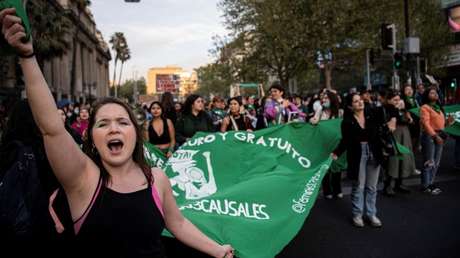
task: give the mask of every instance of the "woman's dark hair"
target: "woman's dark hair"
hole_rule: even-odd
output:
[[[141,127],[137,124],[136,118],[133,112],[127,104],[120,100],[115,98],[108,97],[100,100],[94,104],[94,107],[91,111],[89,118],[89,123],[87,133],[87,138],[83,145],[83,149],[86,154],[97,164],[100,169],[103,182],[106,186],[110,179],[110,175],[105,168],[99,155],[96,148],[94,146],[93,141],[92,130],[95,124],[96,115],[100,108],[108,104],[116,104],[124,108],[128,114],[132,124],[135,128],[136,134],[136,141],[134,150],[132,156],[135,163],[141,168],[149,183],[153,181],[151,170],[144,157],[143,140]]]
[[[193,103],[199,98],[203,98],[199,95],[194,94],[190,95],[189,95],[186,100],[183,107],[183,111],[182,111],[184,115],[186,115],[191,114],[192,110]]]
[[[361,95],[357,92],[353,93],[351,93],[346,96],[345,101],[344,117],[347,117],[353,115],[353,111],[351,107],[352,107],[353,101],[354,96],[359,96]]]
[[[430,101],[429,97],[429,93],[432,91],[436,91],[434,92],[438,93],[437,88],[435,86],[431,86],[427,88],[426,88],[422,96],[422,104],[427,104],[429,105],[431,101]],[[444,109],[438,97],[438,101],[437,99],[436,104],[440,107],[442,112],[445,113]]]
[[[42,136],[39,129],[34,120],[31,109],[27,101],[28,100],[21,100],[14,105],[10,112],[8,121],[6,127],[6,129],[3,134],[1,142],[3,143],[9,141],[20,141],[27,145],[38,143],[43,141]]]
[[[45,155],[42,136],[38,127],[35,122],[29,105],[27,100],[22,100],[15,103],[9,113],[9,118],[2,136],[0,147],[0,172],[2,172],[10,167],[10,166],[14,161],[16,157],[16,151],[17,147],[13,142],[20,142],[25,145],[34,147],[34,149],[39,150]]]
[[[233,97],[229,99],[228,98],[227,105],[229,106],[231,101],[233,100],[238,102],[239,105],[242,106],[242,102],[240,97]]]
[[[173,96],[170,92],[166,92],[162,94],[161,99],[160,105],[162,108],[163,113],[168,112],[174,111],[174,101]]]
[[[269,91],[271,91],[271,89],[276,89],[282,92],[282,96],[285,97],[285,94],[286,92],[284,88],[281,84],[280,82],[275,82],[270,86]]]
[[[337,118],[338,118],[339,114],[339,107],[340,105],[339,100],[336,94],[330,91],[327,91],[326,94],[328,97],[330,101],[330,106],[331,116]]]
[[[386,100],[389,100],[397,96],[400,96],[400,94],[398,90],[391,90],[391,89],[387,91],[386,94]]]
[[[162,112],[160,116],[162,118],[166,117],[165,116],[165,114],[164,109],[162,105],[159,101],[155,101],[151,103],[148,109],[149,114],[150,113],[152,108],[153,108],[153,104],[154,106],[155,104],[159,106]],[[152,115],[153,117],[153,114]]]

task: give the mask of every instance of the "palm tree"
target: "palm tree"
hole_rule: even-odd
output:
[[[112,48],[115,52],[114,69],[113,79],[112,84],[114,86],[115,94],[115,98],[116,96],[117,98],[118,94],[116,83],[116,73],[117,63],[120,58],[123,49],[127,48],[126,39],[123,33],[124,32],[115,32],[112,36],[109,42],[112,44]]]
[[[127,47],[123,49],[122,50],[119,58],[121,62],[120,74],[119,77],[118,85],[121,85],[121,81],[123,68],[124,63],[131,58],[130,51],[131,50]]]

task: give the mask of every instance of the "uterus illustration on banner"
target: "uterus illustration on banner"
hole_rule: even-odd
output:
[[[170,160],[171,168],[177,175],[170,178],[171,185],[173,188],[173,193],[175,197],[179,196],[179,191],[186,195],[184,197],[189,200],[194,200],[210,196],[216,192],[217,190],[215,179],[211,162],[211,153],[208,151],[203,152],[200,157],[194,157],[201,151],[187,150],[178,150]],[[202,166],[208,170],[204,171],[196,165],[198,158],[203,158],[205,159],[206,166]]]

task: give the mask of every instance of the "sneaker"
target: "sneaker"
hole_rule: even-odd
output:
[[[339,199],[343,199],[343,193],[340,193],[335,196]]]
[[[360,228],[364,227],[364,222],[362,218],[362,216],[358,215],[359,216],[354,216],[352,219],[353,224],[355,227],[359,227]]]
[[[433,195],[437,195],[441,193],[442,191],[440,188],[434,185],[433,185],[429,186],[429,187],[431,191],[432,196]]]
[[[420,175],[421,173],[421,171],[417,169],[415,169],[413,173],[413,175]]]
[[[401,185],[399,186],[394,188],[394,191],[397,192],[405,194],[410,194],[411,192],[411,190],[407,187],[403,185]]]
[[[329,200],[333,199],[333,195],[331,194],[327,194],[329,195],[325,195],[325,198]]]
[[[429,187],[424,187],[426,188],[422,188],[421,190],[424,194],[425,193],[431,194],[431,188]]]
[[[375,216],[368,217],[368,219],[372,227],[382,227],[382,223],[379,218],[374,215]]]

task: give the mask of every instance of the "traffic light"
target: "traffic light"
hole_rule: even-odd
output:
[[[457,79],[455,78],[453,78],[450,84],[450,87],[453,88],[457,88]]]
[[[394,24],[382,24],[381,27],[381,37],[382,49],[387,50],[392,49],[394,48],[393,43],[394,45],[394,38],[393,40],[394,34],[393,30],[395,29]]]
[[[396,52],[394,55],[393,64],[394,68],[397,69],[401,69],[403,62],[403,56],[400,52]]]

